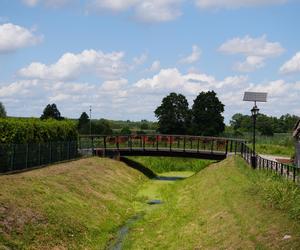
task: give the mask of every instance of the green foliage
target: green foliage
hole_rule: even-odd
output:
[[[278,156],[292,156],[294,153],[295,155],[295,150],[294,146],[286,146],[267,144],[256,144],[256,151],[261,154],[273,155]]]
[[[284,115],[283,114],[280,118],[264,115],[266,114],[259,114],[257,118],[257,129],[262,135],[266,135],[271,136],[275,133],[284,133],[291,132],[299,118],[298,116],[288,114]],[[253,121],[251,116],[247,115],[243,115],[239,113],[233,115],[230,124],[236,132],[238,130],[245,132],[251,132],[253,128]]]
[[[52,141],[77,141],[77,132],[76,123],[72,121],[65,120],[63,121],[59,121],[51,119],[45,120],[33,119],[8,119],[0,118],[0,132],[1,136],[0,139],[0,143],[13,143],[17,144],[30,143],[38,143]]]
[[[129,127],[132,131],[139,130],[140,130],[142,126],[149,127],[146,129],[143,130],[151,130],[152,134],[153,133],[157,130],[158,127],[157,122],[147,121],[149,120],[134,121],[126,120],[128,121],[116,120],[109,120],[111,127],[114,130],[120,130],[125,127]]]
[[[125,127],[123,127],[120,132],[121,135],[131,135],[131,131],[129,127],[127,126]]]
[[[143,120],[140,127],[141,130],[148,130],[149,128],[149,123],[147,121]]]
[[[130,159],[142,164],[143,165],[151,170],[156,173],[162,173],[172,171],[189,171],[198,172],[214,162],[215,161],[208,160],[204,160],[185,158],[181,158],[161,157],[130,157]]]
[[[109,135],[113,134],[113,132],[111,128],[110,122],[109,121],[104,119],[99,119],[101,120],[92,120],[92,134],[96,134]]]
[[[215,92],[213,91],[209,91],[207,92],[201,92],[196,98],[192,107],[192,130],[193,134],[200,135],[209,136],[218,135],[225,130],[224,117],[221,115],[224,111],[224,105],[219,100]]]
[[[182,94],[170,93],[169,95],[163,98],[162,103],[155,111],[155,115],[158,119],[158,129],[160,133],[167,134],[186,134],[190,119],[190,114],[188,102],[186,98]]]
[[[5,118],[6,116],[6,111],[4,106],[0,101],[0,118]]]
[[[43,113],[40,118],[43,120],[44,119],[51,119],[51,118],[53,119],[60,120],[64,119],[61,115],[56,105],[57,104],[48,104],[45,108],[43,112]]]
[[[81,134],[89,134],[89,129],[90,123],[89,125],[90,120],[89,117],[86,112],[83,112],[80,117],[78,121],[78,132]]]

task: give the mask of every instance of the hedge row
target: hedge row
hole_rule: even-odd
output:
[[[32,143],[40,143],[54,141],[77,141],[78,134],[75,122],[66,120],[62,121],[52,120],[42,120],[31,118],[33,119],[11,118],[2,118],[0,121],[0,143],[6,143],[4,144],[13,143],[17,144]]]

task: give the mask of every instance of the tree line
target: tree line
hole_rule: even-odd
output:
[[[200,92],[195,99],[191,108],[189,108],[189,104],[186,97],[182,94],[173,92],[163,98],[160,106],[157,107],[154,112],[158,122],[150,122],[146,120],[141,120],[140,122],[124,121],[112,121],[104,119],[93,119],[90,123],[90,119],[86,112],[82,112],[78,120],[74,120],[79,134],[111,134],[115,133],[124,134],[131,134],[134,129],[136,134],[144,134],[144,131],[156,131],[165,134],[185,134],[211,136],[216,136],[222,134],[225,129],[224,118],[222,114],[225,106],[220,101],[214,91]],[[300,118],[299,116],[287,114],[280,116],[279,118],[263,114],[259,114],[257,118],[257,130],[263,135],[271,136],[275,133],[287,133],[292,131],[296,123]],[[235,113],[230,120],[230,125],[226,127],[226,131],[233,131],[234,135],[241,136],[245,133],[252,132],[253,121],[251,115],[244,115],[240,113]],[[61,114],[55,103],[46,105],[39,119],[44,120],[51,119],[61,121],[65,119]],[[4,105],[0,101],[0,117],[5,118],[7,115]]]
[[[274,133],[288,133],[292,131],[295,125],[300,118],[299,116],[287,114],[283,115],[279,118],[271,116],[268,116],[264,114],[259,114],[257,117],[257,123],[256,127],[259,132],[263,135],[270,136],[274,135]],[[241,135],[245,132],[251,132],[253,129],[253,121],[251,115],[245,115],[238,113],[233,115],[231,120],[230,125],[236,135]]]

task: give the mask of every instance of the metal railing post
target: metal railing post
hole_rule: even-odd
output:
[[[28,167],[28,150],[29,152],[28,148],[29,146],[27,142],[26,147],[26,160],[25,165],[27,169]]]
[[[235,141],[235,150],[234,148],[235,152],[234,150],[236,156],[237,152],[237,141]],[[242,155],[242,151],[241,149],[241,153]],[[240,145],[243,146],[243,144]]]
[[[226,140],[226,150],[225,148],[226,155],[227,157],[228,151],[228,140]]]
[[[38,147],[38,165],[41,165],[41,145],[39,142]]]
[[[50,140],[49,146],[50,145],[49,153],[50,153],[49,161],[51,164],[52,160],[52,144]]]
[[[15,146],[16,145],[12,144],[12,151],[11,160],[10,169],[8,170],[13,171],[14,170],[14,166],[15,158],[14,160],[15,156]]]
[[[106,144],[106,136],[103,136],[104,148],[104,156],[106,156],[107,145]]]

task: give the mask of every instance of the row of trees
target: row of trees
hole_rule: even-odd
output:
[[[265,115],[266,114],[259,114],[257,118],[257,130],[263,135],[271,136],[275,133],[284,133],[291,132],[299,118],[298,116],[287,114],[283,115],[279,118]],[[252,127],[253,122],[252,121],[252,117],[248,115],[244,115],[240,113],[236,113],[238,114],[233,115],[230,123],[236,134],[241,134],[245,132],[251,132],[253,128]]]
[[[155,110],[155,114],[158,119],[158,123],[150,122],[146,120],[141,120],[140,122],[122,121],[111,121],[103,119],[90,121],[89,117],[86,112],[83,112],[78,120],[77,129],[80,134],[88,134],[91,132],[94,134],[113,134],[113,129],[118,129],[120,134],[130,134],[133,128],[143,131],[148,129],[157,130],[161,133],[168,134],[183,134],[206,135],[218,135],[223,132],[225,127],[223,114],[224,110],[224,106],[219,100],[214,91],[200,92],[194,101],[191,110],[185,96],[181,94],[171,93],[167,96],[163,98],[161,105]],[[278,118],[261,114],[257,116],[257,129],[263,135],[267,135],[271,136],[275,133],[284,133],[291,132],[299,117],[294,115],[286,114]],[[230,126],[237,135],[252,131],[252,116],[238,113],[233,115],[230,122]],[[55,103],[46,105],[40,118],[42,120],[52,119],[60,121],[65,119],[63,118]],[[0,101],[0,117],[6,117],[6,111],[4,106]]]
[[[165,134],[189,134],[210,136],[217,135],[223,132],[225,128],[224,119],[222,115],[224,111],[224,104],[221,103],[214,91],[200,92],[194,101],[191,110],[189,107],[188,101],[184,95],[175,93],[171,93],[167,96],[163,98],[161,105],[155,110],[155,115],[158,120],[158,132]]]

